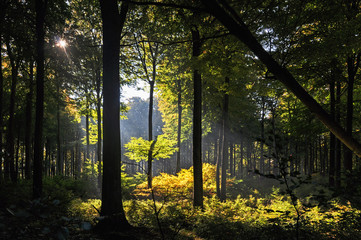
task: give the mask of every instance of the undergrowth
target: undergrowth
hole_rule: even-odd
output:
[[[154,178],[153,182],[156,199],[155,204],[145,186],[145,177],[138,174],[136,177],[128,176],[124,182],[128,185],[124,206],[127,218],[132,226],[141,228],[152,229],[156,232],[161,228],[165,239],[272,239],[294,239],[297,214],[289,196],[282,193],[282,188],[274,186],[269,181],[266,189],[262,183],[264,179],[254,176],[243,180],[229,179],[227,185],[229,194],[227,201],[222,202],[215,196],[214,165],[204,164],[204,175],[205,187],[204,210],[194,208],[192,204],[192,169],[183,170],[177,175],[163,174]],[[90,191],[91,185],[80,180],[74,180],[62,177],[44,180],[44,199],[30,200],[31,192],[31,182],[22,181],[15,185],[10,184],[0,185],[0,229],[5,237],[14,236],[20,237],[32,235],[39,239],[43,238],[64,239],[76,239],[78,235],[72,238],[72,232],[88,230],[97,223],[101,206],[101,202],[97,196],[97,191]],[[305,194],[312,188],[318,192],[323,189],[319,186],[315,187],[311,185],[296,190],[300,196],[297,200],[297,207],[301,212],[299,233],[301,239],[361,239],[361,212],[350,203],[342,199],[327,197],[327,204],[320,204],[314,196]],[[158,215],[154,215],[156,208]]]

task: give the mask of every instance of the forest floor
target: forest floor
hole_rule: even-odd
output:
[[[102,231],[96,228],[99,219],[99,210],[102,202],[97,198],[98,192],[94,191],[92,184],[84,180],[76,180],[61,177],[44,179],[44,195],[42,199],[31,200],[31,181],[22,180],[15,184],[9,183],[0,185],[0,239],[54,239],[58,240],[73,239],[135,239],[186,239],[212,239],[216,240],[241,239],[278,239],[361,239],[361,211],[358,205],[344,198],[334,198],[327,194],[327,189],[316,190],[324,194],[311,197],[303,196],[297,199],[297,206],[293,205],[290,197],[271,187],[271,181],[258,178],[251,180],[229,181],[229,200],[223,202],[219,201],[210,190],[205,177],[205,187],[204,209],[196,209],[192,206],[190,186],[181,186],[181,182],[189,185],[191,181],[183,181],[190,177],[192,173],[184,172],[179,177],[163,174],[153,180],[155,200],[149,197],[149,191],[141,184],[125,191],[124,207],[128,221],[134,227],[121,231]],[[302,191],[308,193],[318,188],[314,185],[307,186]],[[267,192],[263,191],[268,183]]]

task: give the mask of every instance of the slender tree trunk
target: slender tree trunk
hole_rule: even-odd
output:
[[[96,77],[97,91],[96,89],[97,95],[97,113],[98,135],[97,150],[98,170],[98,184],[99,188],[100,188],[102,181],[102,169],[101,165],[102,161],[102,127],[101,108],[101,104],[102,98],[100,92],[101,82],[100,69],[97,69],[96,73]]]
[[[15,170],[16,180],[19,176],[19,161],[20,145],[20,129],[21,129],[19,126],[18,131],[17,142],[16,146],[15,157]]]
[[[230,143],[229,146],[229,150],[230,154],[229,156],[230,166],[229,170],[230,168],[230,173],[231,177],[234,177],[234,171],[235,167],[234,162],[234,155],[233,151],[234,147],[233,143]]]
[[[57,86],[57,127],[57,175],[62,175],[64,174],[63,165],[64,167],[63,157],[62,150],[63,152],[61,141],[61,127],[60,122],[61,124],[60,113],[60,84],[58,81]]]
[[[3,154],[3,133],[4,129],[3,122],[3,92],[4,94],[3,87],[3,80],[2,61],[3,57],[2,52],[2,47],[0,47],[0,183],[2,182],[3,178],[2,164]],[[4,28],[3,30],[4,24],[4,19],[6,11],[7,6],[8,6],[5,1],[0,1],[0,46],[2,46],[3,42],[3,36]]]
[[[346,125],[346,133],[350,136],[348,137],[352,137],[353,119],[353,110],[354,112],[353,103],[353,90],[354,86],[355,78],[357,72],[360,59],[360,54],[352,57],[348,57],[347,62],[348,77],[347,98],[347,104]],[[352,151],[347,148],[345,148],[344,157],[344,165],[346,173],[351,173],[352,171]]]
[[[37,43],[36,47],[37,55],[36,61],[37,65],[36,88],[36,112],[35,127],[34,150],[34,158],[33,181],[33,198],[37,198],[41,197],[42,193],[42,174],[43,152],[43,145],[42,141],[43,135],[43,127],[44,105],[44,40],[45,32],[44,27],[45,17],[45,13],[47,2],[47,0],[35,0],[36,10],[36,29]]]
[[[3,79],[3,74],[2,67],[0,67],[0,183],[2,182],[3,176],[2,166],[3,152],[3,129],[4,131],[3,124]],[[0,46],[2,46],[2,26],[3,18],[3,10],[0,10],[1,11],[0,20]],[[0,66],[2,66],[2,57],[3,59],[2,51],[2,47],[0,47]],[[3,4],[1,4],[1,7],[3,7]]]
[[[203,193],[202,160],[202,81],[201,76],[197,69],[194,69],[193,72],[194,91],[193,122],[193,163],[194,187],[193,191],[194,199],[193,205],[199,207],[203,208]],[[193,26],[192,33],[193,55],[194,59],[201,55],[201,42],[199,32],[197,28]]]
[[[5,166],[5,177],[7,180],[10,173],[11,182],[16,182],[17,179],[14,162],[15,158],[14,159],[15,149],[14,143],[15,117],[15,109],[16,93],[18,69],[18,64],[17,64],[9,43],[9,40],[7,40],[6,43],[7,50],[10,61],[11,69],[11,80],[12,78],[11,84],[10,101],[9,112],[9,116],[7,134],[7,140],[6,138],[7,143],[5,161],[6,159]]]
[[[335,165],[336,163],[335,169],[336,179],[335,184],[336,188],[340,188],[341,186],[341,142],[339,139],[336,139],[336,150]],[[339,80],[338,80],[336,84],[336,122],[340,123],[340,119],[341,91],[341,84]]]
[[[244,169],[243,171],[244,166],[243,162],[244,154],[244,141],[242,137],[241,141],[240,150],[240,169],[239,167],[240,171],[240,177],[243,178],[243,173]]]
[[[225,92],[224,97],[223,117],[222,122],[223,136],[222,152],[223,150],[222,159],[222,165],[221,186],[221,195],[220,200],[225,202],[226,198],[226,184],[227,178],[228,158],[228,132],[229,126],[228,121],[229,115],[228,117],[229,100],[229,96],[228,92]],[[227,76],[225,79],[225,83],[228,89],[229,85],[229,79]]]
[[[81,156],[80,139],[80,135],[79,130],[76,130],[76,134],[75,132],[76,138],[76,142],[75,146],[76,150],[76,155],[75,166],[76,164],[75,171],[75,179],[79,179],[81,175]]]
[[[265,172],[264,167],[264,145],[265,137],[264,130],[265,112],[265,97],[262,96],[261,99],[261,133],[260,150],[260,169],[261,173],[263,173]]]
[[[27,93],[26,100],[26,113],[25,134],[25,178],[27,179],[31,179],[31,143],[32,133],[31,135],[32,129],[32,109],[33,89],[33,77],[34,79],[33,70],[34,67],[33,64],[34,63],[31,59],[29,66],[29,92]]]
[[[220,126],[218,136],[217,158],[216,163],[216,189],[217,197],[220,198],[221,198],[220,185],[220,173],[221,163],[222,155],[221,151],[222,141],[221,137],[223,136],[222,132],[222,128]]]
[[[119,13],[117,0],[100,0],[103,28],[103,112],[104,130],[103,149],[103,171],[102,194],[102,200],[101,215],[111,217],[113,226],[105,226],[112,229],[126,228],[129,224],[125,216],[122,200],[121,181],[121,154],[120,131],[120,89],[119,68],[120,36],[126,17],[128,10],[128,2],[122,2],[120,13]],[[106,221],[104,224],[107,225]]]
[[[177,174],[180,170],[180,154],[181,138],[182,120],[182,103],[181,99],[182,97],[181,90],[182,92],[181,86],[181,79],[177,80],[178,88],[178,98],[177,102],[178,116],[178,120],[177,139],[177,144],[178,150],[176,154],[176,172]]]
[[[153,140],[153,100],[154,82],[155,84],[154,80],[149,82],[150,86],[149,106],[148,119],[148,140],[151,141]],[[148,188],[152,188],[152,168],[153,156],[153,152],[152,148],[150,148],[148,154],[148,167],[147,176],[148,184]]]
[[[335,184],[335,155],[336,139],[335,135],[331,132],[330,133],[330,141],[329,160],[329,186],[334,188]],[[331,77],[330,84],[330,113],[332,118],[335,119],[335,80],[333,72]]]

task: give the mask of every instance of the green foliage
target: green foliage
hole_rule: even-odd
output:
[[[84,162],[83,168],[83,172],[81,173],[82,177],[86,178],[87,179],[91,179],[95,180],[98,176],[98,163],[93,163],[91,159],[86,159]],[[100,165],[103,165],[103,161],[102,164]]]
[[[191,201],[184,201],[181,199],[174,199],[171,201],[161,201],[157,202],[157,209],[161,209],[159,215],[162,226],[169,237],[176,235],[181,239],[193,239],[197,237],[208,239],[292,239],[295,235],[294,225],[296,224],[296,213],[289,197],[287,198],[279,194],[276,189],[274,193],[265,198],[261,198],[254,196],[249,196],[245,198],[238,197],[233,200],[229,200],[222,202],[215,197],[205,198],[204,207],[204,211],[194,209]],[[332,238],[337,239],[359,239],[361,235],[357,227],[361,219],[361,211],[351,207],[351,205],[343,205],[336,201],[330,201],[330,208],[323,208],[317,207],[303,208],[300,230],[300,237],[303,239],[328,239]],[[124,203],[125,208],[128,219],[134,226],[148,227],[157,229],[157,222],[154,213],[152,200],[131,200]]]
[[[122,195],[123,199],[131,199],[132,197],[132,193],[138,185],[146,181],[147,176],[145,174],[139,173],[139,172],[131,176],[128,175],[125,171],[125,165],[122,165],[121,181],[122,189]]]
[[[124,145],[127,150],[125,155],[132,160],[139,161],[148,159],[148,154],[154,142],[155,141],[152,151],[153,153],[152,158],[157,160],[170,158],[171,155],[178,149],[174,147],[176,145],[176,141],[167,139],[165,135],[159,135],[156,140],[148,141],[142,138],[143,137],[137,138],[131,138],[131,141]]]
[[[99,217],[99,212],[101,208],[101,200],[99,199],[89,199],[85,201],[84,201],[79,198],[72,200],[68,209],[70,216],[77,217],[81,217],[82,220],[90,222],[95,223],[97,217]]]

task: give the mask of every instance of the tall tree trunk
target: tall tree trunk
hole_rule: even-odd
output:
[[[230,168],[230,173],[231,177],[234,177],[234,171],[235,167],[234,162],[234,152],[233,154],[234,147],[233,143],[230,143],[229,146],[230,149],[229,150],[230,153],[229,158],[230,166],[229,170]]]
[[[31,153],[32,123],[32,112],[33,86],[33,82],[34,78],[33,71],[34,66],[33,65],[33,60],[31,60],[29,66],[29,91],[26,96],[26,110],[25,137],[25,178],[27,179],[31,179]]]
[[[3,74],[2,67],[0,67],[0,183],[2,182],[3,176],[2,168],[3,150],[3,129],[4,131],[3,124],[3,79]],[[1,11],[0,20],[0,46],[2,46],[2,29],[3,23],[2,25],[3,19],[3,4],[0,5],[2,7],[0,11]],[[0,66],[2,66],[2,57],[3,59],[2,51],[2,47],[0,47]]]
[[[264,130],[265,112],[265,98],[263,95],[261,98],[261,133],[260,150],[260,169],[261,173],[265,173],[264,166],[264,145],[265,137]]]
[[[2,47],[1,46],[0,48],[0,183],[2,182],[3,176],[2,166],[3,152],[3,132],[4,130],[3,121],[3,80],[2,61],[3,57],[2,52]],[[8,2],[2,1],[0,1],[0,47],[3,43],[2,41],[3,36],[4,28],[3,30],[4,24],[4,19],[6,11],[7,5],[8,7]]]
[[[101,108],[101,104],[102,98],[100,92],[101,82],[100,69],[97,69],[96,74],[96,83],[97,89],[96,87],[97,99],[97,117],[98,135],[97,150],[98,170],[98,184],[99,188],[100,188],[102,180],[102,169],[101,165],[102,161],[102,127]]]
[[[203,208],[203,193],[202,160],[202,81],[201,76],[197,69],[194,69],[193,72],[194,91],[193,122],[193,165],[194,187],[193,192],[194,198],[193,205],[199,207]],[[201,42],[199,32],[197,28],[194,25],[191,31],[192,35],[192,39],[193,57],[196,58],[201,55]]]
[[[217,154],[216,167],[216,189],[217,197],[220,198],[221,198],[220,185],[220,173],[221,165],[222,153],[221,149],[222,143],[222,135],[223,137],[222,130],[223,130],[220,126],[218,136]]]
[[[242,136],[241,140],[240,151],[240,168],[239,166],[240,173],[240,177],[243,178],[244,166],[243,162],[244,154],[244,140]]]
[[[330,131],[330,141],[329,160],[329,186],[334,188],[335,184],[335,155],[336,139],[334,134]],[[330,113],[332,118],[335,119],[335,78],[334,73],[331,73],[330,86]],[[332,72],[335,69],[331,69]],[[330,64],[333,65],[335,64]]]
[[[86,152],[84,162],[86,164],[91,164],[91,172],[92,176],[94,174],[94,170],[93,161],[91,161],[90,156],[90,131],[89,127],[90,115],[89,93],[88,89],[89,87],[87,83],[86,83],[85,87],[86,101],[86,110],[85,108],[86,113],[85,120],[86,144]]]
[[[347,62],[348,81],[347,94],[347,104],[346,125],[346,132],[351,138],[352,136],[353,120],[353,90],[354,86],[355,78],[358,68],[360,60],[360,53],[356,56],[348,57]],[[345,148],[344,157],[344,162],[345,172],[347,173],[351,173],[352,171],[352,151],[347,148]]]
[[[17,142],[16,146],[15,157],[15,170],[16,180],[19,176],[19,161],[20,145],[20,139],[21,131],[20,133],[21,128],[20,127],[16,130],[18,130]]]
[[[120,36],[126,17],[128,10],[128,2],[123,2],[119,13],[117,0],[100,0],[101,11],[103,27],[103,109],[104,132],[103,137],[103,171],[102,194],[102,200],[101,215],[111,217],[112,226],[105,226],[112,229],[124,228],[130,226],[125,216],[122,200],[121,181],[121,160],[120,125],[120,89],[119,68]],[[105,221],[103,225],[108,225]]]
[[[178,87],[177,85],[178,96],[177,103],[178,115],[178,119],[177,138],[177,146],[178,150],[176,154],[176,172],[177,174],[180,170],[180,154],[181,138],[182,120],[182,103],[181,99],[182,97],[181,90],[182,92],[181,85],[181,81],[179,78],[177,81]]]
[[[5,161],[6,159],[5,166],[5,178],[8,179],[9,173],[12,182],[17,182],[17,177],[15,169],[14,160],[15,147],[14,145],[15,115],[16,87],[17,85],[18,65],[16,62],[15,57],[11,49],[10,44],[8,39],[6,43],[7,50],[10,61],[11,69],[11,90],[10,97],[9,116],[7,134],[7,140],[6,138],[7,143]]]
[[[61,83],[57,82],[57,175],[63,175],[64,173],[64,168],[63,170],[64,164],[63,157],[62,150],[63,152],[61,141],[61,127],[60,122],[61,124],[60,113],[60,84]]]
[[[312,96],[302,87],[288,70],[280,65],[263,47],[253,35],[237,13],[223,0],[200,0],[207,8],[229,31],[250,48],[253,53],[267,66],[268,70],[274,74],[280,82],[282,82],[289,90],[293,92],[298,99],[339,139],[352,151],[359,156],[361,156],[361,144],[351,137],[339,124],[332,120],[330,116]]]
[[[81,175],[81,150],[80,143],[81,139],[80,138],[80,134],[79,130],[76,130],[75,135],[76,141],[75,146],[76,150],[75,169],[75,179],[79,179]]]
[[[46,6],[47,4],[47,0],[35,0],[36,14],[36,29],[37,43],[36,47],[37,55],[36,61],[37,65],[36,88],[36,113],[35,126],[34,149],[34,158],[33,181],[33,198],[37,198],[41,197],[42,193],[42,174],[43,152],[43,146],[42,142],[43,134],[43,127],[44,105],[44,40],[45,32],[44,27]]]
[[[222,157],[222,166],[221,183],[220,201],[225,201],[226,199],[226,184],[227,178],[228,158],[228,134],[229,126],[228,122],[229,115],[228,117],[229,100],[229,96],[228,92],[225,92],[224,97],[224,105],[223,109],[222,126],[223,137],[222,152],[223,152]],[[227,76],[225,79],[225,83],[227,87],[228,90],[229,87],[229,79]]]
[[[149,82],[150,86],[149,104],[148,121],[148,140],[151,141],[153,140],[153,101],[154,83],[155,83],[153,79],[152,81]],[[148,167],[147,176],[148,184],[148,188],[152,188],[152,170],[153,154],[153,150],[154,149],[150,148],[148,154]]]
[[[335,169],[336,179],[335,184],[336,188],[339,188],[341,185],[341,142],[338,138],[336,141],[336,148],[335,165],[336,163]],[[341,91],[341,82],[338,80],[336,83],[336,122],[340,123],[340,119]]]

